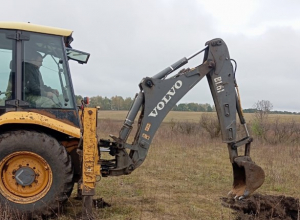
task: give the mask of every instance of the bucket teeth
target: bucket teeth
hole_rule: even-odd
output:
[[[234,163],[232,164],[233,168],[233,177],[234,175],[233,189],[228,193],[232,196],[233,196],[237,199],[242,199],[247,197],[251,194],[263,184],[265,177],[265,175],[263,169],[254,163],[249,156],[240,156],[234,159]]]

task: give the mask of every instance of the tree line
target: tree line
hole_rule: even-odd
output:
[[[128,97],[124,99],[122,96],[112,96],[111,98],[99,96],[90,97],[89,107],[93,107],[100,106],[100,110],[129,110],[133,102],[132,98]],[[278,111],[270,111],[274,107],[270,101],[261,100],[254,104],[253,108],[243,109],[243,113],[248,113],[267,112],[270,114],[300,114],[300,112]],[[180,103],[173,107],[172,111],[180,111],[203,112],[215,112],[215,106],[207,103],[206,104],[194,103]],[[83,98],[81,95],[76,95],[77,105],[80,105]]]
[[[124,99],[123,97],[119,96],[114,96],[110,98],[106,97],[99,96],[95,96],[90,98],[90,101],[89,106],[91,107],[100,106],[100,110],[129,110],[133,102],[132,98],[128,97]],[[211,112],[215,111],[215,109],[214,105],[211,105],[207,103],[206,104],[192,103],[180,103],[182,104],[175,105],[172,110],[175,111],[184,111],[205,112]],[[77,105],[80,105],[83,98],[80,94],[75,96],[76,97]]]
[[[94,96],[89,99],[89,107],[93,107],[100,106],[100,110],[129,110],[133,102],[133,99],[131,98],[124,98],[120,96],[114,96],[110,98],[106,97],[98,96]],[[81,95],[75,95],[77,103],[77,105],[80,105],[83,98]]]
[[[295,112],[283,111],[273,110],[268,112],[270,113],[268,114],[291,114],[300,115],[300,112]],[[243,109],[243,112],[246,113],[257,113],[258,110],[254,108],[250,108],[248,109]]]

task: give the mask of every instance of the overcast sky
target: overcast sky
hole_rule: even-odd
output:
[[[11,0],[1,2],[1,21],[17,21],[64,28],[73,30],[73,48],[92,53],[88,65],[72,63],[71,68],[75,93],[85,96],[93,96],[98,95],[110,97],[117,95],[134,98],[135,93],[139,91],[138,84],[143,77],[152,76],[181,58],[186,57],[203,48],[206,41],[216,38],[222,38],[227,44],[231,57],[237,61],[238,67],[236,76],[242,99],[243,108],[250,108],[259,100],[269,100],[273,105],[275,110],[284,110],[300,112],[300,70],[299,66],[300,38],[300,0],[277,1],[267,0],[262,1],[256,0],[247,1],[239,0],[136,0],[99,0],[95,1],[59,0],[44,1],[38,0]],[[214,103],[205,78],[179,102]],[[202,54],[191,61],[186,67],[191,67],[201,64]]]

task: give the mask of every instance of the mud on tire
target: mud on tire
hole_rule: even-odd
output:
[[[12,131],[0,135],[0,170],[1,174],[0,185],[0,202],[2,207],[7,207],[10,209],[16,210],[21,213],[40,215],[50,215],[56,212],[60,208],[62,203],[67,200],[71,193],[73,188],[73,173],[72,164],[69,156],[64,147],[60,145],[56,139],[43,133],[32,131],[21,130],[23,131]]]

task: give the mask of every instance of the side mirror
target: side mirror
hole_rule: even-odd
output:
[[[81,64],[85,64],[87,63],[90,56],[90,54],[88,53],[77,50],[70,48],[66,48],[66,52],[68,59],[76,61]]]

